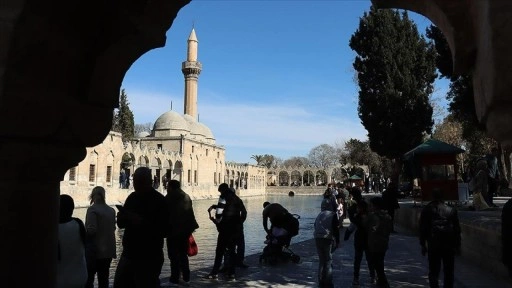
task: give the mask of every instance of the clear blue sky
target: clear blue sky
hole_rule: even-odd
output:
[[[183,98],[184,80],[181,70],[181,63],[186,57],[186,42],[194,22],[199,44],[199,60],[204,66],[199,79],[198,100],[199,120],[211,128],[218,144],[226,147],[226,161],[255,163],[250,157],[255,154],[271,154],[284,159],[294,156],[306,156],[313,147],[323,144],[342,143],[351,138],[367,140],[367,133],[357,116],[357,84],[353,81],[354,73],[352,65],[355,54],[348,45],[350,37],[358,27],[360,16],[370,8],[370,1],[272,1],[268,0],[252,1],[221,1],[195,0],[181,10],[168,33],[166,46],[148,52],[134,63],[127,73],[122,86],[126,91],[137,124],[154,122],[160,115],[169,110],[172,102],[173,110],[183,114]],[[421,33],[431,22],[422,16],[411,13],[411,17],[418,25]],[[444,97],[447,85],[444,81],[437,85],[439,97]]]

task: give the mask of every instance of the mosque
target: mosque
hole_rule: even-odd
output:
[[[120,133],[111,131],[101,144],[87,149],[87,157],[76,166],[67,171],[60,185],[61,194],[70,194],[80,206],[88,206],[87,197],[94,186],[103,186],[108,190],[110,202],[123,202],[129,193],[120,187],[120,174],[131,175],[137,167],[149,167],[160,184],[158,190],[165,194],[162,183],[163,178],[180,180],[182,188],[194,199],[218,197],[217,186],[222,183],[227,183],[236,190],[239,195],[264,195],[266,185],[265,176],[267,171],[264,167],[247,164],[226,164],[225,156],[226,150],[222,145],[218,145],[210,128],[197,120],[198,79],[203,66],[198,60],[198,42],[195,30],[193,28],[188,38],[187,59],[182,64],[182,71],[185,79],[184,98],[184,116],[170,109],[156,119],[151,133],[141,132],[128,143],[123,143]]]

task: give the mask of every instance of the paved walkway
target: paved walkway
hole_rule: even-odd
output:
[[[285,287],[317,287],[317,277],[318,261],[314,240],[310,240],[291,245],[292,250],[301,257],[300,263],[283,263],[273,266],[259,263],[259,254],[247,256],[246,261],[251,267],[237,270],[237,279],[229,282],[220,275],[218,280],[206,280],[201,278],[209,272],[211,267],[192,271],[192,281],[186,286],[184,282],[179,286],[200,287],[260,287],[264,288]],[[386,272],[391,287],[428,287],[427,266],[427,258],[421,255],[417,237],[409,235],[398,227],[398,233],[391,236],[390,247],[386,256]],[[455,287],[489,287],[512,288],[512,280],[499,278],[478,268],[461,256],[456,259],[456,280]],[[349,241],[342,243],[341,247],[334,254],[334,279],[335,287],[352,287],[353,240],[353,236]],[[361,268],[360,287],[373,287],[369,283],[369,275],[364,259]],[[162,280],[162,287],[168,287],[166,280]]]

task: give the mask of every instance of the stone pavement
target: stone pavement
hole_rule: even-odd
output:
[[[274,266],[259,263],[259,254],[246,256],[246,261],[251,267],[237,270],[237,278],[234,282],[226,280],[219,274],[219,280],[206,280],[201,278],[209,272],[212,267],[206,267],[192,272],[192,281],[188,284],[179,286],[200,287],[259,287],[263,288],[294,287],[318,287],[317,280],[318,259],[313,239],[293,244],[291,248],[302,260],[297,264],[291,262],[278,264]],[[427,258],[421,256],[418,238],[397,227],[398,233],[391,235],[390,246],[385,260],[386,272],[391,287],[428,287],[428,277]],[[512,288],[512,280],[501,278],[488,272],[483,271],[469,261],[465,261],[463,254],[456,259],[455,287],[489,287]],[[349,241],[344,242],[334,253],[333,270],[335,287],[352,287],[353,240],[352,236]],[[360,287],[373,287],[369,283],[369,276],[366,263],[364,259],[361,268]],[[162,278],[162,287],[169,287],[167,281]]]

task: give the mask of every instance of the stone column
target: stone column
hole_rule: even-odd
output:
[[[59,208],[59,188],[60,182],[67,169],[75,165],[85,157],[86,151],[84,147],[74,147],[57,143],[49,143],[18,141],[3,141],[0,145],[0,160],[2,166],[0,177],[0,247],[0,277],[2,284],[6,287],[24,287],[31,282],[40,287],[54,287],[56,276],[57,250],[57,235]]]
[[[92,147],[102,142],[111,128],[113,109],[118,106],[119,91],[124,75],[134,61],[150,49],[165,46],[166,34],[178,12],[189,0],[161,1],[97,1],[77,0],[63,4],[48,0],[30,1],[7,0],[0,3],[0,92],[0,286],[12,288],[32,286],[49,288],[55,287],[57,256],[57,240],[59,183],[67,170],[85,157],[85,147]]]

